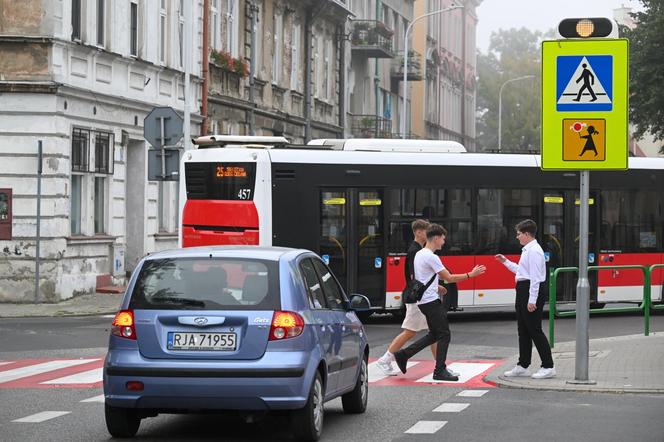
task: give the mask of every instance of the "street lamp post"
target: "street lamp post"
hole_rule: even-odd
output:
[[[498,133],[498,151],[501,152],[502,147],[501,142],[502,144],[502,96],[503,88],[509,83],[517,81],[536,77],[533,75],[526,75],[519,77],[515,78],[505,81],[501,86],[499,92],[499,100]]]
[[[463,5],[452,5],[452,6],[442,9],[421,15],[414,19],[407,27],[404,36],[404,51],[403,55],[404,59],[403,74],[403,106],[401,116],[401,126],[402,138],[406,140],[406,122],[407,90],[407,74],[408,52],[408,34],[415,23],[421,19],[433,15],[457,9],[463,8]]]

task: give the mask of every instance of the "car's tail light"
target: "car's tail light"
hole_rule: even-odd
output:
[[[136,340],[136,334],[134,322],[134,315],[132,310],[122,310],[117,312],[113,321],[111,330],[111,334],[124,338]]]
[[[286,311],[278,311],[274,313],[269,335],[269,340],[281,340],[296,337],[302,334],[304,327],[304,320],[298,313]]]

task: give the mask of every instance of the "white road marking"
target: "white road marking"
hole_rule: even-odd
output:
[[[470,404],[466,403],[443,403],[438,407],[433,410],[433,412],[446,412],[457,413],[467,408]]]
[[[419,421],[405,432],[411,434],[433,434],[435,433],[447,424],[447,421]]]
[[[115,318],[116,315],[114,314],[108,314],[106,315],[101,315],[98,317],[103,318]]]
[[[468,382],[471,379],[479,375],[496,364],[490,363],[466,363],[456,362],[449,365],[449,368],[461,374],[458,381],[438,381],[433,379],[433,373],[417,380],[417,382],[426,382],[441,383],[456,384]]]
[[[0,361],[0,366],[9,364],[13,363],[13,361]]]
[[[392,377],[394,376],[387,375],[379,368],[375,365],[376,361],[373,362],[368,365],[369,377],[369,382],[376,382],[386,378]],[[407,361],[407,368],[411,368],[411,367],[416,365],[420,362],[411,361]],[[400,376],[402,374],[396,365],[396,363],[392,363],[393,366],[398,372]]]
[[[94,369],[59,378],[41,382],[41,384],[90,384],[100,382],[103,380],[103,368],[99,367]]]
[[[0,383],[4,383],[16,380],[22,378],[44,373],[60,369],[93,362],[100,360],[98,357],[94,359],[60,360],[51,361],[42,363],[19,368],[0,372]]]
[[[481,397],[489,391],[490,390],[464,390],[457,394],[457,396],[464,397]]]
[[[82,402],[96,402],[103,403],[105,402],[105,398],[104,394],[103,394],[96,396],[86,399],[79,401]]]
[[[70,411],[45,411],[43,412],[37,413],[26,417],[14,420],[11,422],[32,423],[38,423],[71,413]]]

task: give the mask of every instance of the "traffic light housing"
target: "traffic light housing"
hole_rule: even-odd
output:
[[[561,21],[558,26],[558,33],[561,38],[585,39],[590,38],[618,38],[618,26],[613,20],[602,17],[596,17],[592,18],[568,18]]]

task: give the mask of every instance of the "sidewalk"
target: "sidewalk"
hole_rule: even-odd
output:
[[[109,314],[114,314],[118,310],[124,294],[106,293],[96,293],[93,294],[77,296],[61,302],[52,304],[46,303],[35,304],[31,303],[19,304],[14,303],[0,304],[0,318],[17,317],[34,317],[57,316],[79,316]]]
[[[575,342],[558,343],[552,350],[557,377],[550,379],[539,380],[528,377],[507,378],[503,376],[503,372],[513,368],[518,359],[518,355],[509,359],[500,367],[488,375],[485,380],[493,382],[502,387],[527,389],[585,392],[634,393],[664,393],[664,333],[652,333],[648,336],[634,335],[590,340],[589,363],[589,379],[596,381],[596,385],[568,384],[567,380],[575,380]],[[533,360],[529,371],[533,372],[541,365],[537,352],[533,347]]]

